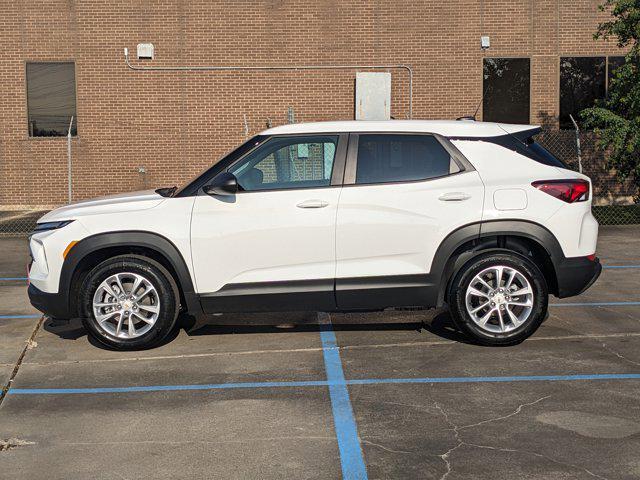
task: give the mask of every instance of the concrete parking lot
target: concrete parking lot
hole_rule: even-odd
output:
[[[8,387],[0,407],[0,477],[13,479],[252,478],[295,478],[446,479],[470,478],[627,479],[640,477],[640,227],[606,227],[601,230],[598,251],[605,268],[598,282],[585,295],[565,300],[551,299],[550,316],[534,337],[514,347],[492,348],[471,345],[452,328],[446,313],[413,312],[337,315],[311,313],[253,316],[254,326],[232,326],[245,318],[217,318],[227,326],[202,325],[179,331],[173,341],[153,350],[123,353],[108,351],[90,342],[80,325],[42,319],[27,301],[24,275],[27,256],[25,239],[0,239],[0,380]],[[301,323],[293,328],[277,328],[273,324]]]

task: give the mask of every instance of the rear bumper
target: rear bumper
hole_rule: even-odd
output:
[[[50,317],[55,318],[66,319],[70,318],[69,303],[65,295],[61,295],[60,293],[49,293],[41,291],[32,284],[30,284],[28,288],[28,294],[31,304],[38,310]]]
[[[591,260],[587,257],[579,257],[575,258],[565,258],[555,266],[558,284],[558,298],[564,298],[579,295],[590,287],[598,278],[601,272],[602,267],[598,258]]]

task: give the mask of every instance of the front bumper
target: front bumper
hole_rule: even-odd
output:
[[[32,284],[30,284],[28,288],[28,295],[31,303],[35,308],[51,318],[69,319],[71,317],[69,309],[68,297],[59,293],[49,293],[41,291]]]
[[[565,258],[556,265],[556,273],[558,285],[558,298],[564,298],[579,295],[590,287],[598,278],[602,270],[602,267],[597,257],[591,260],[587,257],[579,257],[577,258]]]

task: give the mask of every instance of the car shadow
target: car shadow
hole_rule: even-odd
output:
[[[385,312],[331,313],[331,329],[336,332],[395,331],[405,331],[428,332],[442,339],[463,343],[472,343],[463,333],[457,330],[447,310],[433,313],[429,311],[383,311]],[[320,332],[323,327],[318,322],[318,314],[314,312],[289,312],[291,313],[241,314],[227,314],[216,316],[209,316],[202,320],[186,319],[181,328],[190,336],[201,336],[223,334],[245,334],[274,333],[283,334],[301,332]]]
[[[263,313],[210,315],[199,319],[183,314],[178,317],[177,326],[162,342],[151,348],[157,348],[171,342],[183,331],[190,337],[223,335],[228,334],[252,334],[275,333],[285,335],[290,333],[309,332],[320,332],[324,327],[318,323],[318,312],[288,312],[284,313]],[[441,339],[470,344],[469,339],[456,328],[447,311],[384,311],[386,312],[331,313],[332,330],[338,332],[403,331],[428,332]],[[80,319],[63,320],[47,318],[42,326],[44,330],[55,335],[64,340],[77,340],[86,336],[91,344],[102,349],[111,349],[88,335]]]

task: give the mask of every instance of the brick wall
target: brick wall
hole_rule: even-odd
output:
[[[66,201],[66,138],[28,138],[25,77],[25,61],[76,61],[78,137],[73,140],[74,199],[181,182],[203,169],[244,138],[244,114],[252,134],[264,129],[269,120],[274,125],[286,122],[288,106],[294,107],[297,121],[353,119],[355,71],[153,73],[132,71],[124,65],[123,48],[134,51],[138,42],[154,42],[156,59],[139,63],[156,66],[187,65],[410,64],[414,69],[414,118],[452,118],[473,113],[481,98],[483,56],[531,56],[531,121],[555,123],[558,112],[558,56],[618,54],[615,45],[593,41],[592,34],[605,15],[597,11],[597,0],[504,0],[406,1],[273,0],[242,2],[206,0],[51,1],[3,0],[0,21],[0,184],[0,205],[57,205]],[[392,116],[404,119],[408,113],[408,85],[406,72],[392,70]],[[481,34],[491,35],[491,49],[485,53],[478,47]],[[143,165],[147,174],[137,173]]]

